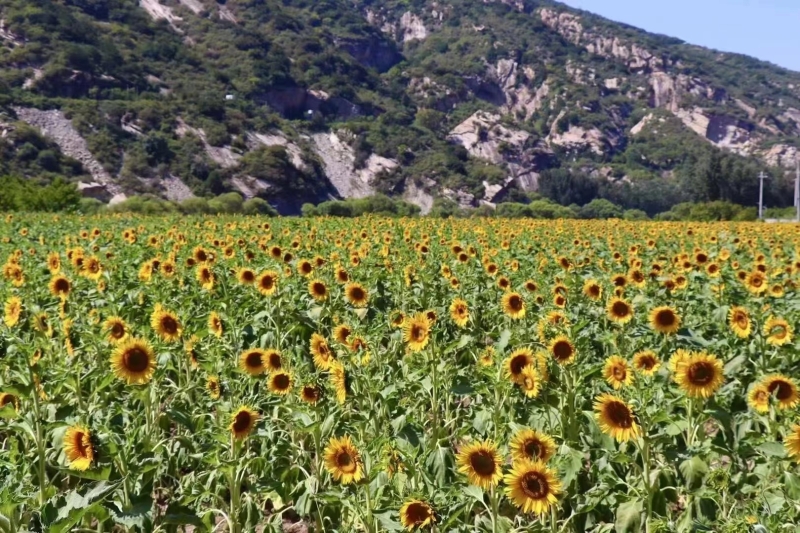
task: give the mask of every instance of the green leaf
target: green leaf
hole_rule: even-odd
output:
[[[202,528],[203,524],[201,518],[191,509],[174,503],[169,505],[163,517],[163,522],[166,524],[181,525],[194,525],[195,527]]]
[[[615,530],[616,533],[638,533],[641,529],[641,525],[643,513],[643,505],[642,501],[637,499],[625,502],[619,505],[616,511]]]
[[[507,346],[510,340],[511,334],[510,330],[506,329],[501,332],[500,337],[496,344],[495,348],[498,353],[502,352]]]
[[[472,337],[468,335],[463,335],[460,339],[456,347],[456,349],[461,349],[463,348],[474,341],[473,337]]]
[[[746,355],[737,355],[725,364],[724,369],[724,374],[729,377],[735,374],[740,367],[745,363],[746,363],[748,359]]]
[[[484,491],[479,487],[473,485],[469,485],[463,489],[463,492],[469,497],[477,502],[482,503],[484,502]]]
[[[17,418],[18,414],[17,412],[11,404],[8,404],[1,408],[0,409],[0,418],[5,419],[13,419]]]
[[[800,501],[800,476],[797,475],[787,470],[784,474],[784,486],[786,494],[791,498],[797,501]]]
[[[382,530],[389,531],[402,531],[403,529],[402,525],[397,521],[393,518],[397,511],[387,511],[382,513],[377,513],[374,515],[378,520],[382,526]]]
[[[679,468],[688,488],[694,490],[700,487],[704,478],[708,471],[708,466],[700,457],[696,456],[685,460],[680,464]]]
[[[782,444],[775,442],[766,442],[757,446],[756,449],[765,455],[772,457],[785,457],[786,453],[784,446]]]
[[[111,465],[104,465],[104,466],[84,471],[71,470],[63,469],[64,472],[73,477],[84,479],[99,481],[109,480],[112,469]]]

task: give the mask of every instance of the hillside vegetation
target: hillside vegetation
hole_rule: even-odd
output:
[[[779,208],[791,200],[791,184],[784,173],[794,167],[800,120],[800,75],[748,57],[717,52],[648,33],[548,1],[500,1],[454,0],[444,5],[428,0],[142,0],[0,0],[0,130],[0,173],[46,185],[55,179],[96,183],[90,194],[104,201],[149,193],[176,201],[237,191],[246,198],[262,197],[283,213],[298,213],[303,204],[383,193],[416,204],[427,214],[438,197],[464,208],[510,201],[527,202],[535,189],[565,206],[600,198],[653,215],[683,202],[722,201],[753,205],[758,171],[770,172],[766,203]]]

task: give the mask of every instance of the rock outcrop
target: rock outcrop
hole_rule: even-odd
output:
[[[379,72],[385,72],[402,60],[402,56],[391,42],[376,36],[371,36],[363,38],[336,38],[334,41],[336,46],[350,54],[357,61],[364,66],[375,69]]]
[[[176,135],[182,137],[189,133],[195,135],[202,141],[205,150],[210,159],[211,159],[224,168],[231,168],[237,165],[241,156],[237,153],[229,146],[224,146],[220,147],[210,145],[207,140],[204,130],[192,127],[179,118],[177,124],[175,131]]]
[[[355,169],[355,153],[351,146],[342,138],[347,136],[336,132],[320,133],[311,135],[316,151],[323,163],[326,176],[341,198],[360,198],[372,195],[375,191],[371,185],[371,181],[380,172],[393,169],[398,165],[396,161],[372,154],[368,159],[364,167],[360,169]]]
[[[102,184],[112,197],[123,193],[122,189],[112,178],[102,165],[92,154],[88,148],[87,143],[60,110],[41,110],[33,108],[14,107],[14,110],[19,119],[41,130],[43,134],[56,142],[64,154],[81,162],[84,167],[90,174],[96,183]]]
[[[270,91],[263,96],[263,100],[278,113],[287,118],[293,118],[306,117],[309,111],[313,113],[319,113],[341,120],[347,120],[365,114],[361,107],[341,97],[331,97],[327,92],[316,90],[310,90],[300,87],[285,87]]]

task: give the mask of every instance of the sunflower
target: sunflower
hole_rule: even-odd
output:
[[[747,401],[751,408],[760,413],[767,413],[769,409],[770,391],[762,384],[758,384],[749,391]]]
[[[637,371],[646,376],[652,376],[657,372],[661,365],[660,361],[654,352],[650,350],[645,350],[635,353],[633,361],[633,366]]]
[[[239,368],[252,376],[257,376],[266,372],[267,368],[264,359],[265,359],[266,351],[259,348],[254,348],[243,351],[240,355],[239,360]]]
[[[182,336],[183,328],[176,314],[163,308],[160,304],[157,304],[151,317],[151,326],[162,339],[168,342],[176,341]]]
[[[513,383],[520,384],[523,378],[522,373],[524,368],[528,366],[534,365],[536,361],[532,352],[529,348],[518,348],[509,355],[504,362],[506,374]]]
[[[66,298],[69,294],[71,290],[71,284],[69,280],[65,276],[61,275],[55,275],[51,280],[48,285],[50,292],[54,295],[62,298]]]
[[[411,532],[416,528],[423,528],[432,524],[436,521],[433,510],[429,504],[419,500],[409,500],[402,505],[399,512],[401,525]]]
[[[306,277],[310,276],[313,272],[313,266],[310,261],[304,259],[298,262],[297,266],[297,270],[300,275]]]
[[[65,431],[63,439],[63,451],[69,463],[70,468],[79,471],[84,471],[90,468],[95,456],[91,433],[87,428],[80,426],[71,426]]]
[[[528,365],[522,370],[518,384],[522,389],[526,397],[530,398],[534,398],[538,396],[541,386],[541,379],[537,370],[533,365]]]
[[[222,390],[221,384],[219,378],[213,375],[207,377],[206,384],[206,388],[208,392],[210,397],[215,400],[220,398]]]
[[[555,442],[550,436],[528,428],[524,428],[515,433],[510,442],[512,462],[525,460],[538,461],[545,463],[555,454],[556,448]]]
[[[722,385],[724,380],[722,363],[716,356],[703,352],[692,352],[683,361],[677,362],[675,380],[688,396],[708,398]]]
[[[364,478],[363,463],[360,453],[351,440],[350,436],[346,435],[339,438],[331,438],[324,451],[324,457],[326,470],[333,476],[334,480],[345,485],[360,481]]]
[[[247,406],[241,406],[232,414],[229,428],[236,440],[241,440],[247,437],[251,432],[260,418],[258,412]]]
[[[51,252],[47,258],[47,266],[49,271],[53,274],[57,274],[60,270],[61,266],[60,257],[58,252]]]
[[[278,273],[274,271],[266,271],[259,274],[256,283],[259,292],[265,296],[271,296],[277,291]]]
[[[124,320],[117,316],[112,316],[105,320],[103,324],[103,328],[107,333],[107,340],[112,344],[116,344],[125,339],[128,335],[128,327]]]
[[[659,332],[668,334],[677,332],[681,324],[681,318],[674,309],[668,306],[662,306],[653,309],[649,315],[649,321],[652,328]]]
[[[348,283],[345,287],[345,294],[346,298],[354,307],[363,308],[367,306],[368,302],[368,292],[363,286],[357,283]]]
[[[334,359],[334,355],[329,346],[326,339],[321,335],[317,333],[313,333],[310,340],[310,350],[312,354],[314,363],[317,368],[324,371],[329,369],[331,364]]]
[[[337,401],[339,404],[343,404],[346,400],[347,388],[347,383],[346,374],[343,366],[339,361],[334,359],[331,363],[329,368],[330,374],[330,380],[334,390]]]
[[[763,333],[767,338],[766,340],[768,344],[775,346],[779,346],[792,342],[793,329],[789,323],[783,319],[770,316],[763,326]]]
[[[431,326],[427,316],[423,313],[419,313],[405,320],[403,327],[403,337],[409,348],[413,352],[418,352],[424,349],[427,345],[429,341],[429,335]]]
[[[313,384],[304,385],[300,392],[300,396],[302,401],[311,405],[316,405],[320,401],[322,394],[321,388]]]
[[[195,275],[198,282],[204,290],[212,290],[214,286],[215,282],[215,276],[211,268],[207,265],[203,264],[203,265],[198,266]]]
[[[513,319],[520,319],[525,316],[526,310],[524,301],[519,293],[515,292],[508,292],[502,296],[501,301],[502,308],[505,314]]]
[[[784,409],[791,408],[800,403],[800,396],[796,383],[790,378],[786,376],[778,374],[774,374],[764,378],[762,384],[768,391],[770,395],[775,397],[778,402],[778,409]]]
[[[341,266],[337,266],[335,271],[335,275],[337,283],[342,284],[346,284],[349,280],[349,275],[347,271]]]
[[[634,380],[634,375],[629,369],[627,361],[621,357],[615,355],[606,359],[603,370],[604,379],[616,390],[620,389],[623,386],[630,386]]]
[[[281,355],[279,351],[275,349],[269,349],[263,350],[261,359],[263,363],[266,367],[266,372],[275,372],[280,370],[283,368],[283,364]]]
[[[0,409],[1,409],[9,405],[15,410],[19,410],[19,399],[16,395],[9,393],[0,393]]]
[[[786,436],[784,440],[784,444],[787,454],[798,462],[800,462],[800,424],[795,424],[792,428],[789,435]]]
[[[553,339],[549,344],[548,349],[553,358],[558,363],[562,365],[567,365],[572,363],[576,356],[576,351],[574,346],[570,340],[566,336],[560,335]]]
[[[614,297],[607,305],[607,317],[611,320],[620,324],[627,324],[633,317],[633,308],[628,302],[618,297]]]
[[[293,383],[293,378],[291,374],[282,370],[274,372],[270,375],[268,383],[268,390],[274,394],[282,396],[287,395],[291,390]]]
[[[514,463],[510,472],[503,478],[506,485],[505,492],[515,505],[525,513],[533,513],[537,515],[542,515],[547,513],[551,507],[557,503],[557,496],[561,490],[561,485],[556,477],[556,473],[540,461],[532,461],[524,459]]]
[[[221,318],[217,312],[211,312],[208,318],[207,324],[209,332],[217,337],[221,337],[223,333],[223,328]]]
[[[325,283],[318,279],[311,279],[308,284],[308,292],[316,301],[321,302],[327,299],[328,293],[328,289]]]
[[[238,282],[243,285],[251,285],[255,283],[257,278],[255,273],[251,268],[244,267],[237,270],[236,277]]]
[[[155,370],[156,364],[154,353],[149,343],[144,339],[126,338],[115,347],[110,360],[112,370],[118,378],[124,380],[129,384],[145,384],[149,382]]]
[[[749,292],[758,295],[764,293],[768,288],[766,276],[761,272],[756,270],[746,275],[745,283]]]
[[[595,413],[595,417],[602,431],[621,443],[638,437],[639,433],[639,427],[635,420],[635,416],[629,405],[623,400],[611,394],[604,394],[597,397],[594,405]]]
[[[463,446],[457,455],[456,460],[459,472],[467,476],[470,484],[475,485],[487,490],[498,484],[502,477],[502,459],[497,450],[497,446],[491,441],[486,441],[467,444]]]
[[[593,279],[589,279],[584,283],[583,290],[584,295],[591,300],[595,301],[599,300],[602,296],[602,288],[598,281]]]
[[[352,333],[350,326],[344,324],[340,324],[334,328],[333,332],[333,336],[339,344],[345,345],[349,345],[349,338]]]
[[[534,280],[527,280],[523,285],[526,291],[533,293],[537,291],[538,287]]]
[[[730,309],[728,316],[728,323],[730,328],[734,334],[741,338],[748,338],[752,330],[749,314],[746,308],[738,306],[735,306]]]
[[[5,303],[3,320],[7,327],[14,327],[19,321],[22,309],[22,302],[20,298],[12,295]]]
[[[52,337],[53,331],[52,325],[51,325],[47,315],[45,312],[40,312],[33,316],[32,321],[34,329],[48,337]]]
[[[449,308],[450,315],[454,323],[459,327],[465,327],[470,317],[467,302],[459,298],[454,299]]]
[[[492,366],[494,362],[494,355],[495,351],[492,346],[486,346],[481,352],[478,359],[478,364],[485,367]]]

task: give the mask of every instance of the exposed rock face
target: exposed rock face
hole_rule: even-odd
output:
[[[167,20],[172,27],[177,31],[181,32],[176,25],[176,23],[182,21],[182,18],[174,14],[171,7],[162,4],[157,0],[140,0],[140,4],[154,20],[158,20],[162,19]]]
[[[282,132],[275,132],[271,134],[266,134],[251,132],[247,132],[248,143],[252,149],[259,145],[268,146],[274,146],[276,145],[285,147],[291,159],[293,166],[299,170],[308,170],[308,166],[303,157],[303,153],[300,147],[296,144],[290,141],[284,136]]]
[[[406,201],[420,207],[422,215],[427,215],[430,211],[434,202],[434,197],[427,192],[423,187],[416,184],[414,180],[410,179],[406,181],[402,198]]]
[[[325,115],[332,115],[341,120],[345,120],[365,114],[361,107],[343,98],[337,97],[331,97],[326,92],[310,90],[300,87],[287,87],[268,92],[264,97],[267,104],[283,116],[289,118],[294,118],[305,115],[308,111],[323,113]]]
[[[372,195],[374,190],[369,183],[377,172],[386,168],[391,168],[398,163],[382,158],[373,160],[374,154],[367,163],[367,168],[355,170],[355,155],[351,146],[342,140],[336,132],[318,133],[311,136],[318,155],[322,159],[326,175],[340,197],[345,198],[353,197],[360,198]]]
[[[529,66],[520,66],[517,61],[509,59],[500,59],[495,66],[489,65],[487,72],[487,77],[495,81],[503,96],[502,111],[509,113],[520,113],[522,120],[526,119],[542,107],[543,103],[549,92],[549,86],[547,80],[534,90],[531,86],[535,78],[535,71]]]
[[[760,154],[762,158],[768,165],[794,169],[800,156],[796,147],[784,144],[778,144],[764,151]]]
[[[415,40],[424,40],[428,35],[428,31],[424,24],[422,19],[417,15],[410,12],[405,12],[400,19],[398,26],[401,34],[398,37],[403,43]]]
[[[335,40],[336,46],[348,53],[364,66],[375,69],[380,72],[385,72],[402,60],[402,56],[393,45],[391,42],[381,39],[376,36],[372,36],[364,39],[344,38],[339,38]]]
[[[268,183],[252,176],[244,175],[241,175],[231,178],[231,185],[247,199],[253,198],[265,191],[269,190],[270,186]]]
[[[41,130],[44,135],[50,137],[57,143],[64,154],[81,162],[86,170],[90,173],[95,182],[102,184],[112,196],[123,193],[121,187],[113,181],[109,174],[90,152],[85,141],[67,118],[58,110],[52,110],[44,111],[39,109],[15,107],[14,111],[21,120]]]
[[[198,0],[180,0],[180,3],[189,9],[196,14],[199,14],[204,8],[203,4]]]
[[[641,121],[631,128],[630,133],[635,136],[639,134],[654,118],[653,112],[643,117]]]
[[[752,135],[753,126],[749,124],[732,117],[721,115],[708,115],[700,108],[695,108],[691,111],[680,109],[674,113],[689,128],[705,139],[721,148],[725,148],[742,155],[747,155],[753,152],[758,139]]]
[[[551,144],[563,147],[569,150],[583,150],[588,148],[594,153],[601,156],[607,149],[607,145],[603,133],[599,130],[595,128],[587,129],[572,124],[567,131],[562,133],[552,132],[548,139]]]
[[[432,80],[428,77],[422,78],[415,78],[409,81],[409,92],[424,101],[424,106],[444,112],[451,110],[460,102],[467,98],[466,91],[462,94]]]
[[[189,133],[196,135],[203,142],[206,153],[210,158],[224,168],[230,168],[236,166],[241,156],[233,151],[230,146],[217,147],[210,145],[207,141],[205,132],[201,129],[191,127],[179,118],[177,124],[175,131],[178,136],[182,137]]]
[[[537,170],[546,167],[553,153],[540,143],[536,142],[528,132],[507,127],[501,123],[501,116],[482,111],[478,111],[453,129],[447,137],[450,141],[464,146],[471,155],[484,159],[496,164],[503,164],[507,167],[510,177],[518,180],[519,185],[525,189],[532,181],[527,177]]]

